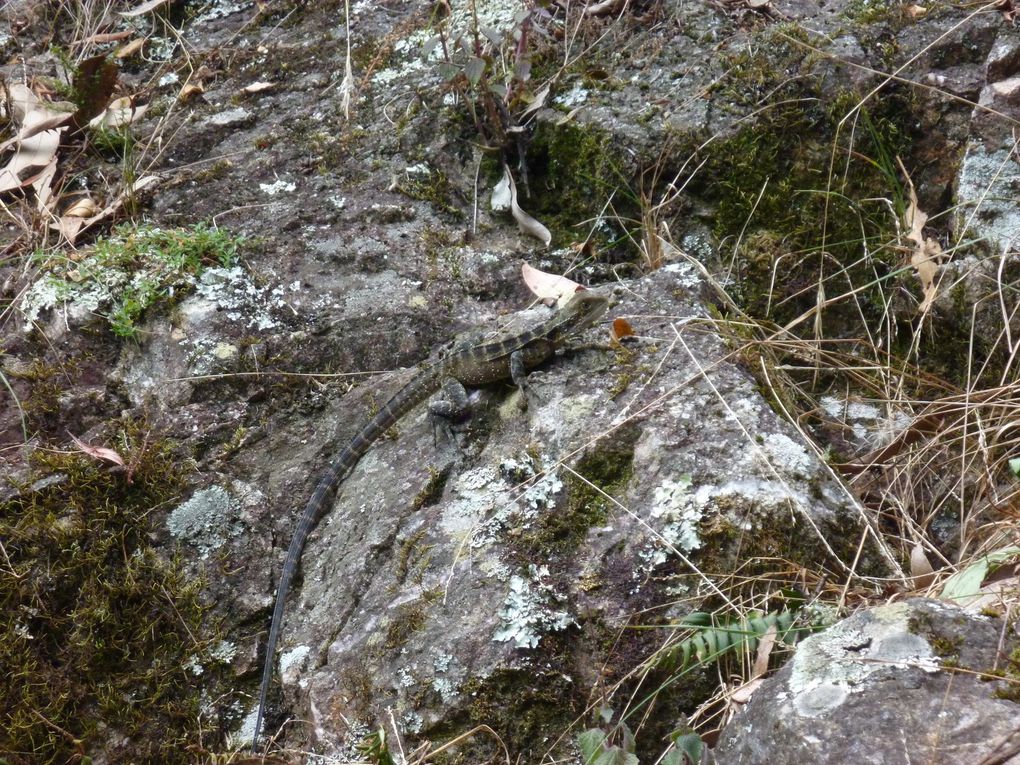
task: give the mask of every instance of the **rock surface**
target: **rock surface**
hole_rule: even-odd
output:
[[[784,668],[757,689],[748,704],[725,728],[715,753],[717,765],[820,763],[861,763],[865,765],[891,765],[921,762],[955,765],[1020,762],[1020,738],[1016,729],[1020,713],[1015,686],[1000,679],[1010,671],[1020,639],[1002,619],[983,617],[942,601],[915,599],[866,609],[805,640]]]
[[[774,3],[620,3],[612,14],[580,14],[579,3],[351,2],[349,25],[341,3],[216,4],[181,22],[184,47],[161,27],[140,26],[148,57],[122,63],[122,87],[143,92],[153,105],[135,129],[148,139],[131,170],[159,176],[160,185],[143,199],[145,218],[163,228],[205,220],[248,239],[241,261],[207,269],[143,319],[137,337],[124,342],[104,324],[106,307],[67,304],[30,316],[20,301],[35,277],[33,258],[4,260],[1,373],[24,405],[0,407],[5,503],[70,479],[29,469],[33,455],[66,448],[68,431],[88,442],[110,443],[124,423],[145,424],[114,444],[130,456],[151,438],[174,448],[184,487],[152,507],[148,534],[161,556],[199,583],[209,632],[221,626],[238,650],[211,655],[228,673],[187,676],[203,695],[195,729],[213,725],[224,748],[244,742],[280,563],[298,514],[324,465],[415,368],[461,332],[492,334],[539,322],[518,274],[522,261],[569,276],[612,295],[637,335],[621,345],[570,352],[534,374],[525,404],[509,385],[480,392],[455,444],[436,442],[422,410],[364,456],[304,551],[301,580],[291,594],[269,720],[276,746],[343,757],[382,726],[411,748],[489,725],[513,759],[571,758],[579,720],[614,718],[604,709],[652,696],[637,746],[652,763],[679,720],[709,704],[722,674],[702,661],[676,682],[652,659],[664,633],[693,610],[737,618],[803,591],[852,588],[861,600],[909,586],[905,543],[924,523],[911,515],[901,526],[884,501],[912,512],[926,502],[905,500],[874,479],[874,506],[865,509],[829,464],[895,442],[912,413],[879,396],[858,407],[842,384],[819,375],[826,333],[855,345],[866,336],[883,360],[901,353],[957,368],[962,354],[1020,334],[1005,289],[1016,280],[1020,34],[1001,11],[854,0]],[[1001,665],[990,620],[911,600],[864,612],[808,642],[724,733],[719,762],[976,762],[1006,733],[1013,702],[992,697],[1000,682],[949,671],[951,659],[979,672]],[[930,315],[918,310],[925,295],[901,236],[907,170],[946,254]],[[47,3],[11,2],[2,12],[11,30],[36,29],[2,69],[9,82],[30,73],[60,79],[58,57],[50,51]],[[520,231],[512,217],[488,209],[501,148],[521,187],[521,205],[553,231],[551,248]],[[128,158],[85,152],[78,186],[95,189],[129,165]],[[87,751],[99,761],[139,759],[111,717]],[[486,70],[492,89],[470,79],[475,39],[499,40]],[[756,355],[781,327],[805,332],[786,357]],[[4,251],[17,252],[44,224],[3,222]],[[931,522],[943,539],[960,539],[955,483],[947,492],[952,507]],[[512,125],[486,111],[485,94],[515,88]],[[500,744],[481,735],[459,744],[465,761],[503,754]],[[818,411],[803,414],[788,404],[811,386],[821,387]],[[14,38],[0,31],[0,55],[13,56]],[[990,513],[1013,485],[992,486]],[[202,92],[182,97],[183,82],[201,81]],[[813,446],[802,422],[819,415]],[[528,35],[514,12],[532,9]],[[349,42],[353,91],[344,86]],[[743,310],[767,317],[752,329]],[[532,80],[514,82],[512,72],[532,71]]]

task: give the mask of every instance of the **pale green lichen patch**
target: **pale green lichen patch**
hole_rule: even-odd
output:
[[[1016,190],[1020,184],[1020,172],[1009,150],[987,152],[983,146],[976,146],[969,149],[963,159],[960,170],[957,197],[960,203],[955,212],[960,238],[976,239],[988,243],[996,253],[1008,251],[1014,245],[1020,226],[1020,212],[1016,204]]]
[[[242,530],[237,504],[229,492],[219,485],[197,491],[190,499],[173,510],[167,520],[167,526],[172,535],[197,547],[203,558],[207,558],[209,553],[221,547],[227,540]]]
[[[801,444],[782,433],[772,433],[765,436],[763,440],[764,454],[761,455],[766,462],[765,469],[769,472],[776,472],[782,475],[804,478],[810,476],[816,468],[818,463]]]
[[[455,41],[464,36],[470,36],[478,30],[490,31],[495,35],[505,34],[515,26],[518,13],[525,10],[525,4],[519,0],[450,0],[445,6],[450,12],[441,20],[445,37],[448,41]],[[442,45],[430,43],[437,35],[436,27],[427,27],[418,30],[394,43],[393,50],[398,62],[393,66],[376,72],[372,78],[375,85],[386,85],[414,73],[421,73],[432,69],[445,60]]]
[[[702,542],[698,533],[698,525],[704,517],[705,510],[704,503],[698,504],[690,490],[692,483],[691,476],[681,476],[679,480],[667,479],[653,490],[653,504],[651,510],[651,517],[665,524],[659,529],[659,534],[654,541],[641,552],[641,556],[649,566],[655,566],[665,562],[669,558],[672,551],[679,550],[686,555],[702,547]]]
[[[866,680],[875,673],[892,668],[901,669],[913,668],[929,672],[939,671],[940,660],[926,638],[911,631],[909,623],[911,608],[907,603],[895,603],[870,610],[868,616],[849,619],[803,641],[793,658],[789,687],[793,695],[793,709],[804,717],[813,717],[835,710],[853,693],[861,691]]]
[[[498,468],[484,467],[464,473],[450,484],[453,498],[441,521],[441,528],[454,539],[468,539],[472,549],[484,549],[498,541],[510,529],[520,532],[529,529],[542,513],[554,507],[557,497],[563,490],[563,482],[554,470],[538,475],[533,457],[526,454],[519,457],[508,457],[501,461]]]
[[[293,669],[299,669],[304,663],[311,651],[310,646],[301,645],[283,653],[279,661],[281,675],[288,675]]]
[[[146,310],[157,302],[175,300],[194,286],[199,275],[212,265],[230,266],[236,257],[240,240],[220,230],[199,224],[188,228],[166,229],[150,226],[116,228],[110,236],[100,240],[78,260],[59,258],[43,252],[36,253],[35,259],[42,262],[40,274],[21,301],[26,330],[31,330],[44,311],[61,309],[69,318],[82,321],[93,315],[102,316],[116,334],[131,337],[138,332],[137,324]]]
[[[272,329],[278,326],[274,313],[286,307],[284,296],[287,290],[296,291],[295,285],[288,288],[281,285],[269,286],[256,285],[249,273],[239,266],[228,268],[210,268],[202,274],[196,286],[197,294],[214,303],[228,319],[252,330],[261,331]]]
[[[567,597],[557,592],[552,585],[542,580],[549,577],[549,569],[545,566],[538,567],[533,564],[529,566],[529,578],[513,575],[510,581],[510,589],[499,615],[500,625],[492,639],[497,642],[512,642],[517,648],[534,648],[538,646],[544,634],[554,631],[562,631],[575,622],[570,614],[560,608]]]

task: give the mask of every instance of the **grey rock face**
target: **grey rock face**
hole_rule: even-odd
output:
[[[1009,654],[1019,643],[1015,634],[1005,634],[1001,620],[973,614],[941,601],[915,599],[865,610],[802,642],[790,663],[756,690],[746,708],[727,725],[715,753],[718,765],[821,763],[857,763],[875,765],[922,762],[944,765],[972,765],[996,753],[1007,753],[1015,741],[1020,705],[1008,696],[1009,685],[994,678],[1007,667]],[[1015,762],[1017,758],[1008,756],[993,762]]]
[[[380,443],[361,461],[304,552],[304,584],[293,596],[283,636],[285,700],[325,752],[345,740],[351,721],[377,726],[391,709],[406,735],[429,735],[470,714],[476,700],[504,687],[508,672],[524,678],[531,693],[547,694],[566,676],[574,688],[563,697],[561,711],[579,712],[587,678],[598,677],[599,642],[625,624],[638,603],[662,603],[671,591],[698,600],[716,592],[714,576],[770,554],[848,572],[864,527],[855,504],[796,433],[760,400],[751,377],[730,360],[730,351],[715,335],[698,330],[706,312],[690,296],[700,286],[694,267],[677,264],[621,287],[613,315],[627,316],[640,336],[633,351],[620,359],[606,349],[569,354],[534,376],[526,414],[512,396],[493,420],[495,402],[488,403],[489,422],[462,435],[462,458],[448,445],[436,449],[423,411],[401,422],[399,439]],[[886,572],[886,558],[867,543],[857,571]],[[296,470],[286,459],[275,470]]]

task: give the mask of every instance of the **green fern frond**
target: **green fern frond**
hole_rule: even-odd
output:
[[[798,611],[786,609],[780,611],[768,613],[756,613],[745,619],[721,622],[710,614],[703,612],[693,612],[676,625],[680,628],[694,630],[694,634],[663,649],[657,660],[658,665],[670,671],[682,671],[695,666],[703,666],[728,655],[754,651],[768,630],[775,626],[777,640],[789,646],[795,645],[802,637],[821,628],[821,624],[799,624],[797,618]]]

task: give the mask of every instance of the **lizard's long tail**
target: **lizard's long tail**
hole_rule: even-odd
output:
[[[387,403],[362,429],[330,465],[318,482],[294,531],[279,580],[266,650],[256,719],[252,737],[252,754],[256,753],[262,724],[267,696],[272,677],[276,647],[281,629],[286,598],[298,567],[307,538],[326,510],[328,500],[364,454],[381,435],[398,421],[403,415],[438,389],[440,382],[440,373],[429,374],[427,369],[398,391]]]

